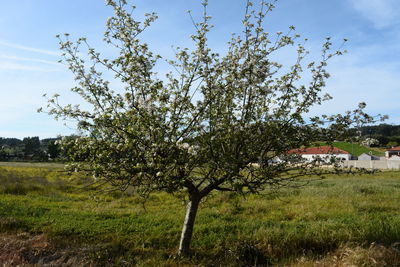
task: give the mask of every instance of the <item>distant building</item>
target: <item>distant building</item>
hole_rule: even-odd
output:
[[[396,146],[398,147],[393,147],[389,149],[386,150],[385,154],[386,158],[390,158],[394,156],[399,156],[400,158],[400,146]]]
[[[358,160],[380,160],[380,157],[372,155],[373,154],[368,154],[365,153],[361,154],[359,157],[358,155]]]
[[[391,156],[388,160],[392,160],[390,161],[396,160],[400,160],[400,156],[394,155],[395,156]]]
[[[288,151],[288,154],[295,154],[300,155],[304,158],[309,161],[316,160],[314,159],[319,158],[324,161],[328,161],[332,158],[334,158],[344,160],[350,160],[352,156],[351,155],[350,153],[344,150],[335,147],[327,146],[320,146],[318,147],[314,147],[298,149],[295,149]]]

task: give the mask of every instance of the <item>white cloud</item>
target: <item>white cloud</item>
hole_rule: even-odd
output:
[[[47,72],[51,72],[58,71],[57,69],[51,68],[47,68],[39,67],[34,65],[26,64],[22,64],[13,62],[5,61],[0,61],[0,70],[5,71],[30,71]]]
[[[0,46],[4,46],[16,49],[37,53],[54,56],[60,56],[60,53],[55,51],[43,49],[40,49],[22,45],[8,42],[0,40]]]
[[[383,28],[389,26],[398,22],[400,9],[400,1],[396,0],[349,0],[353,7],[365,17],[373,22],[374,26],[378,28]]]
[[[337,59],[332,65],[329,70],[332,76],[328,81],[326,90],[333,96],[333,100],[325,103],[321,106],[313,109],[312,114],[329,114],[342,113],[347,110],[354,110],[359,102],[367,102],[366,112],[372,115],[382,114],[390,117],[387,123],[391,123],[400,124],[400,110],[398,104],[398,99],[400,99],[400,86],[398,82],[399,72],[399,65],[395,63],[374,62],[374,64],[366,64],[364,59],[366,55],[372,55],[381,49],[373,47],[363,47],[360,52],[346,55]]]
[[[24,61],[31,62],[47,64],[59,66],[61,66],[61,64],[55,61],[46,60],[37,58],[23,57],[8,55],[4,54],[0,54],[0,58],[4,59],[20,61]]]
[[[44,49],[40,49],[28,46],[21,45],[0,40],[0,47],[3,53],[0,53],[0,71],[9,71],[21,74],[25,71],[46,72],[50,72],[59,71],[62,69],[53,67],[56,66],[61,66],[61,64],[57,62],[55,58],[49,60],[42,57],[51,56],[59,56],[59,53],[49,50]],[[30,52],[28,56],[23,56],[19,55],[24,51]],[[10,49],[4,49],[6,48],[12,48]],[[35,54],[33,56],[30,54]]]

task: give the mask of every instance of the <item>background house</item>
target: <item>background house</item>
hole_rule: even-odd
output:
[[[288,154],[295,154],[300,155],[304,158],[309,161],[311,161],[317,158],[321,158],[324,161],[328,161],[332,158],[334,158],[344,160],[350,160],[352,156],[350,153],[344,150],[335,147],[327,146],[320,146],[318,147],[314,147],[298,149],[295,149],[288,151]]]
[[[400,158],[400,146],[396,146],[398,147],[393,147],[387,150],[386,150],[385,154],[386,158],[391,158],[393,156],[399,156]]]
[[[365,153],[361,154],[359,157],[358,155],[358,160],[380,160],[380,157],[372,155],[373,154],[368,154]]]

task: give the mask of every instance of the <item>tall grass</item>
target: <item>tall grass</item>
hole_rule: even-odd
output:
[[[202,203],[197,217],[192,245],[194,249],[194,257],[187,259],[177,259],[173,257],[178,242],[184,215],[184,203],[179,199],[163,193],[153,194],[143,206],[142,199],[132,194],[93,194],[81,188],[89,178],[80,178],[78,174],[70,177],[60,169],[44,168],[0,167],[0,232],[7,233],[22,231],[33,233],[47,233],[53,241],[65,244],[91,244],[96,247],[93,257],[113,262],[127,259],[140,265],[156,265],[161,262],[166,265],[195,264],[229,266],[262,264],[266,265],[292,261],[300,257],[317,258],[339,249],[346,244],[363,247],[375,243],[388,247],[400,240],[400,172],[381,172],[372,176],[351,176],[329,177],[299,189],[287,188],[277,193],[267,192],[263,194],[242,198],[229,193],[216,193]]]

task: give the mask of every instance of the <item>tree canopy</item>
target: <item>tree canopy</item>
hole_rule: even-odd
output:
[[[213,191],[231,191],[244,194],[261,192],[270,186],[288,186],[299,178],[312,174],[322,174],[328,172],[337,172],[338,168],[321,168],[321,162],[317,160],[310,162],[287,152],[292,149],[308,146],[317,141],[329,142],[346,135],[348,128],[356,121],[360,123],[369,122],[373,119],[362,111],[366,105],[362,102],[355,110],[339,115],[310,117],[309,113],[311,108],[332,98],[322,91],[329,75],[326,69],[328,62],[333,56],[343,54],[342,50],[334,51],[329,37],[323,45],[321,59],[316,62],[306,62],[308,53],[305,43],[293,26],[285,33],[268,34],[264,24],[265,16],[274,9],[274,3],[263,1],[257,6],[248,0],[243,21],[243,31],[232,36],[226,53],[220,54],[208,46],[208,35],[212,27],[207,9],[209,2],[203,1],[203,21],[194,22],[194,33],[191,38],[195,45],[195,49],[177,48],[174,60],[167,60],[172,70],[161,78],[156,72],[157,63],[164,58],[150,51],[148,44],[141,40],[141,35],[157,18],[156,14],[146,14],[144,21],[140,22],[131,14],[134,9],[124,0],[107,0],[108,4],[116,14],[107,21],[103,40],[116,50],[117,55],[113,58],[104,58],[84,37],[73,41],[69,35],[59,36],[63,59],[74,75],[77,83],[71,90],[81,96],[91,106],[87,110],[78,105],[60,105],[58,94],[50,98],[46,111],[57,118],[74,119],[82,136],[63,140],[62,145],[70,160],[69,168],[92,174],[100,184],[106,183],[122,191],[134,186],[137,193],[145,196],[154,191],[160,190],[172,193],[186,193],[188,201],[187,212],[182,233],[179,251],[183,254],[188,252],[197,210],[202,199]],[[275,53],[285,47],[291,47],[297,51],[297,57],[291,66],[285,66],[273,60]],[[110,80],[105,79],[110,74],[123,86],[119,88],[111,86]],[[81,56],[84,49],[89,57]]]
[[[56,142],[59,138],[48,138],[40,140],[38,136],[34,137],[26,137],[21,140],[16,138],[4,138],[0,137],[0,161],[40,161],[57,160],[61,160],[60,147]]]

